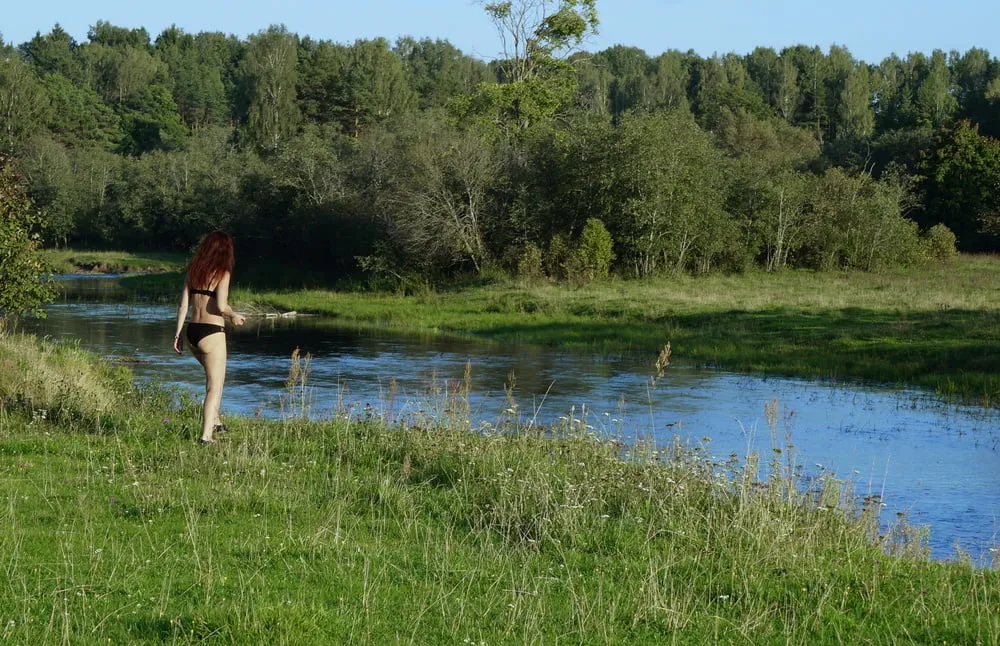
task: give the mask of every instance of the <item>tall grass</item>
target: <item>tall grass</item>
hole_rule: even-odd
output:
[[[93,417],[119,410],[135,396],[132,375],[126,368],[98,360],[74,343],[55,343],[24,334],[0,334],[0,400],[6,406],[20,406],[29,408],[36,415],[81,415]]]
[[[230,431],[217,446],[197,447],[198,409],[192,405],[169,409],[157,399],[134,397],[111,426],[82,412],[56,420],[35,418],[28,407],[4,407],[0,417],[0,634],[11,643],[488,643],[997,643],[1000,639],[1000,580],[996,571],[931,561],[903,523],[887,532],[878,522],[878,500],[856,501],[846,484],[827,477],[804,488],[785,454],[713,461],[705,448],[642,441],[632,446],[595,438],[578,418],[551,428],[513,427],[474,433],[462,419],[408,426],[374,415],[318,420],[229,419]],[[780,435],[778,405],[771,405],[772,433]],[[460,397],[460,383],[444,389]]]

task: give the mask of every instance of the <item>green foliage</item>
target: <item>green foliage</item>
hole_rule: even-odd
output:
[[[48,116],[49,105],[48,98],[34,71],[17,57],[1,57],[0,62],[0,152],[12,153],[16,151],[21,142],[33,134],[43,129]]]
[[[935,126],[941,125],[949,122],[958,105],[954,93],[950,77],[951,73],[948,67],[944,52],[940,50],[935,50],[925,70],[925,76],[917,91],[915,99],[915,106],[918,122]]]
[[[339,119],[345,132],[358,136],[363,128],[405,114],[416,103],[416,97],[407,82],[402,62],[397,54],[392,51],[387,39],[358,40],[347,51],[338,74],[334,79],[335,105],[339,113]]]
[[[88,75],[87,81],[102,97],[108,104],[119,104],[139,96],[150,84],[163,82],[167,77],[167,67],[149,51],[148,44],[122,45],[105,44],[100,41],[93,41],[80,49]],[[117,42],[117,36],[112,38],[112,42]]]
[[[690,115],[672,112],[667,114],[635,115],[624,119],[613,139],[613,152],[605,158],[613,166],[600,172],[612,201],[609,210],[603,218],[619,248],[621,257],[636,275],[645,276],[664,270],[703,269],[712,265],[724,251],[736,231],[734,221],[723,211],[722,178],[722,160],[707,134],[699,128]]]
[[[596,32],[598,24],[596,0],[515,0],[501,2],[483,3],[484,9],[493,22],[502,39],[509,48],[505,53],[505,76],[515,82],[536,75],[538,65],[580,45],[587,36]]]
[[[531,281],[540,279],[544,274],[544,265],[542,252],[536,244],[530,242],[525,244],[520,254],[517,259],[516,272],[518,278]]]
[[[41,240],[37,230],[41,222],[41,216],[25,193],[23,184],[12,158],[0,152],[0,331],[4,331],[12,319],[26,314],[39,316],[44,315],[41,306],[55,298],[56,293],[45,274],[46,268],[37,251]]]
[[[498,164],[495,152],[475,131],[455,129],[436,120],[427,120],[414,125],[413,138],[406,147],[398,168],[398,179],[382,217],[394,235],[394,243],[415,266],[432,270],[449,270],[468,264],[478,273],[492,258],[486,236],[494,225],[495,210],[488,197],[498,175]]]
[[[133,48],[141,50],[148,50],[150,45],[150,35],[143,27],[131,29],[117,26],[99,19],[88,31],[89,42],[115,48]]]
[[[339,45],[326,41],[303,40],[300,49],[298,92],[304,116],[318,124],[336,124],[342,132],[357,137],[374,126],[402,116],[409,112],[417,102],[417,95],[411,87],[412,79],[407,76],[401,54],[391,49],[387,40],[381,38],[372,40],[359,40],[349,46]],[[420,56],[411,50],[407,55],[414,57]]]
[[[510,83],[481,83],[472,95],[458,97],[449,104],[449,110],[464,122],[495,127],[506,136],[512,136],[552,117],[560,107],[572,98],[575,88],[575,78],[570,67],[561,63],[554,62],[549,65],[551,72],[543,78],[532,78]]]
[[[867,138],[873,134],[875,126],[875,115],[872,105],[873,92],[871,75],[867,66],[859,65],[852,68],[843,82],[837,106],[835,137],[842,139],[859,138]]]
[[[200,35],[196,38],[175,27],[169,27],[156,40],[156,55],[166,63],[171,82],[173,100],[176,104],[176,109],[187,126],[198,128],[223,124],[230,112],[224,79],[226,75],[227,52],[219,51],[211,40]]]
[[[613,249],[614,243],[611,235],[601,221],[595,218],[589,218],[586,223],[581,233],[574,256],[580,271],[585,278],[590,281],[606,278],[615,257]]]
[[[263,151],[273,151],[293,133],[298,123],[300,112],[296,100],[298,38],[283,26],[273,26],[250,37],[246,54],[240,64],[240,90],[244,99],[245,119],[245,133],[247,140]]]
[[[78,207],[77,198],[78,179],[75,175],[70,154],[63,145],[45,136],[36,136],[24,143],[20,157],[20,169],[26,178],[29,193],[34,203],[44,214],[44,239],[46,243],[65,246],[69,238],[76,230],[75,215]]]
[[[867,175],[848,175],[837,169],[832,169],[816,179],[808,200],[804,236],[799,253],[801,263],[819,269],[857,269],[871,271],[914,264],[920,260],[922,253],[917,224],[903,216],[912,204],[912,190],[909,179],[891,175],[877,182]]]
[[[410,87],[418,94],[421,109],[444,108],[453,97],[473,92],[478,85],[488,80],[489,72],[487,65],[478,59],[464,54],[447,41],[426,38],[417,40],[407,36],[397,41],[393,49],[400,59]]]
[[[473,95],[456,99],[451,106],[451,111],[463,120],[495,125],[507,136],[516,134],[539,122],[547,119],[573,99],[576,89],[576,77],[573,67],[562,58],[598,28],[596,0],[559,0],[555,3],[545,0],[517,0],[483,4],[505,46],[503,57],[499,62],[499,83],[481,83]]]
[[[571,272],[572,252],[572,247],[568,239],[562,234],[555,234],[549,241],[548,249],[545,255],[543,264],[546,274],[551,277],[559,279],[564,279],[569,277]]]
[[[998,231],[994,223],[1000,212],[1000,187],[996,179],[1000,174],[1000,141],[980,135],[977,128],[968,122],[961,122],[954,129],[942,130],[937,134],[934,151],[924,160],[922,168],[926,174],[925,187],[927,199],[924,223],[927,227],[937,222],[944,224],[957,235],[959,248],[968,251],[990,249]]]
[[[42,80],[51,107],[48,118],[48,129],[54,138],[70,146],[96,146],[105,150],[114,150],[119,146],[124,135],[121,128],[121,117],[112,108],[105,104],[97,93],[88,87],[79,87],[64,76],[57,74],[48,74]]]
[[[953,262],[958,256],[956,244],[957,240],[955,234],[948,229],[944,224],[938,223],[933,226],[924,233],[923,240],[928,256],[933,259],[940,262],[947,263]]]
[[[51,74],[64,79],[73,83],[81,83],[84,78],[84,71],[82,62],[79,56],[79,46],[73,37],[69,34],[57,23],[47,35],[43,36],[39,33],[31,40],[23,44],[19,49],[24,57],[36,70],[40,77]]]
[[[122,119],[122,126],[125,136],[121,144],[121,152],[133,155],[139,155],[156,150],[171,150],[183,147],[186,142],[187,129],[182,121],[177,107],[169,90],[161,85],[150,85],[122,104],[119,111]]]
[[[378,256],[400,274],[482,272],[502,258],[511,270],[528,244],[541,249],[551,275],[583,277],[583,265],[573,252],[550,254],[550,241],[558,235],[573,249],[590,217],[604,222],[616,245],[611,270],[636,276],[667,270],[702,272],[802,266],[877,269],[914,260],[914,231],[898,215],[912,215],[925,231],[940,222],[954,232],[962,250],[997,250],[1000,230],[994,137],[1000,134],[1000,64],[984,50],[886,57],[878,63],[858,61],[844,47],[755,48],[750,54],[710,56],[671,50],[655,56],[618,44],[599,52],[577,52],[599,24],[594,0],[513,0],[480,3],[501,37],[505,50],[489,65],[441,40],[401,38],[393,46],[379,38],[346,44],[302,38],[277,25],[243,39],[217,32],[190,34],[170,26],[152,42],[147,31],[98,22],[80,44],[57,25],[0,58],[0,148],[17,154],[34,203],[46,210],[47,244],[115,246],[156,245],[183,250],[209,227],[226,226],[240,234],[243,252],[334,273],[353,271],[356,256]],[[905,200],[885,180],[903,174],[917,177]]]

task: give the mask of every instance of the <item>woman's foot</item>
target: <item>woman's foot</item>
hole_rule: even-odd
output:
[[[216,443],[216,441],[212,439],[199,438],[198,443],[200,445],[207,445]]]

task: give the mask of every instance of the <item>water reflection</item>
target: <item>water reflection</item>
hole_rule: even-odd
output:
[[[889,515],[905,510],[915,523],[932,525],[932,549],[937,558],[953,557],[956,542],[979,559],[986,559],[1000,529],[1000,429],[996,413],[978,408],[944,405],[920,393],[846,387],[792,379],[764,378],[673,365],[653,390],[647,387],[654,357],[595,358],[584,354],[422,335],[402,336],[378,330],[360,331],[334,327],[321,319],[255,319],[230,335],[230,359],[224,406],[227,413],[279,417],[291,352],[297,347],[312,355],[309,402],[314,416],[331,415],[339,407],[383,406],[389,393],[394,391],[394,413],[405,415],[442,415],[448,405],[444,391],[461,382],[470,365],[470,405],[475,424],[498,422],[509,405],[503,386],[511,383],[521,418],[548,424],[568,416],[583,417],[597,432],[631,439],[644,434],[669,443],[675,434],[694,442],[710,436],[709,449],[720,457],[756,451],[769,456],[772,447],[794,443],[797,461],[811,471],[828,470],[855,480],[857,492],[882,494]],[[38,334],[74,340],[100,354],[128,358],[139,379],[154,379],[198,392],[204,375],[190,354],[179,358],[171,349],[175,310],[171,304],[121,303],[113,291],[87,295],[87,281],[77,281],[80,292],[48,308],[49,318],[33,325]],[[765,420],[764,405],[776,398],[781,407],[774,427]]]

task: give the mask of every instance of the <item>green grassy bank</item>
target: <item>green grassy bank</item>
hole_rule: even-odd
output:
[[[906,527],[878,535],[872,513],[855,507],[843,484],[831,480],[813,495],[801,495],[786,470],[762,483],[741,463],[709,464],[699,450],[644,446],[623,454],[621,446],[589,437],[574,423],[539,434],[516,429],[486,434],[472,432],[459,420],[450,426],[403,426],[382,420],[270,421],[237,418],[217,446],[194,445],[197,411],[192,405],[173,410],[159,391],[136,392],[118,368],[104,367],[72,348],[54,349],[27,336],[1,339],[0,470],[0,636],[11,643],[206,643],[251,644],[405,643],[785,644],[864,643],[990,644],[1000,641],[1000,572],[928,560]],[[90,375],[76,387],[103,395],[73,399],[17,373],[24,357],[40,351],[54,379],[70,379],[80,370]]]
[[[506,282],[426,292],[416,295],[324,290],[266,290],[237,276],[234,298],[245,305],[322,314],[343,323],[474,335],[482,338],[569,347],[602,352],[633,351],[654,355],[669,340],[676,360],[742,371],[868,381],[928,389],[946,397],[994,406],[1000,403],[1000,258],[965,255],[950,265],[878,273],[820,273],[801,271],[698,277],[681,276],[645,281],[617,281],[579,286]],[[142,291],[172,294],[181,280],[175,274],[126,280]]]
[[[111,251],[91,251],[67,249],[47,249],[42,251],[42,256],[46,263],[53,268],[56,273],[142,273],[180,271],[186,266],[187,258],[184,254],[169,252],[133,252]]]

